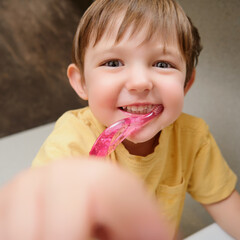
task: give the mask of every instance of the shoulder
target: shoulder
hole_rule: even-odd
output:
[[[200,128],[208,128],[207,124],[206,123],[203,119],[186,113],[182,113],[176,121],[175,123],[177,127],[183,128],[195,130],[198,130]]]
[[[88,131],[96,133],[97,135],[101,133],[104,129],[104,127],[94,116],[91,111],[89,107],[84,107],[84,108],[73,110],[68,111],[63,114],[57,121],[55,125],[55,129],[67,129],[72,131],[76,133],[76,134],[79,132]]]
[[[184,113],[182,113],[179,117],[173,124],[173,128],[183,131],[193,132],[195,133],[208,132],[209,130],[209,128],[206,122],[201,118],[197,117]]]
[[[173,136],[183,143],[192,146],[192,144],[199,145],[203,145],[209,141],[209,137],[211,133],[210,134],[209,128],[207,124],[203,119],[184,113],[182,113],[179,117],[170,127]]]
[[[82,109],[72,110],[67,112],[62,115],[57,121],[52,132],[45,141],[34,160],[33,165],[36,166],[45,164],[53,160],[71,156],[80,156],[84,155],[87,156],[96,138],[98,133],[96,130],[99,127],[95,124],[96,120],[93,116],[89,108],[87,107]]]
[[[64,121],[67,120],[71,121],[78,120],[82,120],[85,116],[85,119],[88,115],[89,116],[91,111],[90,111],[89,107],[85,107],[85,108],[76,109],[74,110],[70,110],[64,113],[57,121],[58,122]]]
[[[95,122],[96,125],[97,123],[97,122],[91,111],[89,107],[85,107],[83,108],[77,109],[68,111],[63,114],[57,121],[56,123],[56,127],[60,125],[61,125],[65,124],[74,126],[75,124],[80,125],[88,125],[91,123]]]

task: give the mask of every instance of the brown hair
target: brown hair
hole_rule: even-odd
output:
[[[95,0],[93,4],[86,11],[81,19],[76,33],[74,38],[73,49],[73,61],[83,73],[84,65],[84,58],[86,49],[90,41],[95,45],[96,45],[108,28],[111,30],[111,26],[115,26],[119,14],[124,13],[124,17],[120,25],[116,39],[116,44],[120,41],[126,31],[130,26],[134,25],[132,36],[136,33],[144,26],[148,26],[148,33],[144,41],[148,41],[154,35],[161,33],[164,37],[163,41],[166,42],[167,38],[175,32],[179,45],[180,50],[186,61],[186,67],[187,69],[185,85],[189,80],[192,74],[192,72],[198,61],[198,57],[202,48],[200,42],[200,37],[197,29],[186,15],[180,6],[173,0]]]

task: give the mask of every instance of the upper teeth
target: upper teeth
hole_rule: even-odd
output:
[[[123,110],[129,112],[129,113],[142,114],[148,113],[152,111],[154,106],[152,105],[142,105],[140,106],[126,106],[122,107]]]

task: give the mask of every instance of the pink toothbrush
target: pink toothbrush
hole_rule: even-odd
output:
[[[152,119],[161,113],[163,109],[163,105],[158,105],[160,106],[155,107],[150,113],[142,115],[136,116],[131,117],[120,120],[110,126],[102,132],[95,142],[90,152],[89,151],[89,155],[99,156],[100,157],[104,157],[108,155],[129,135],[135,131],[139,129],[147,123]]]

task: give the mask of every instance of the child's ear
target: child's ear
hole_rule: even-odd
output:
[[[186,95],[189,90],[192,86],[195,80],[195,78],[196,72],[195,67],[192,72],[192,74],[190,80],[189,80],[184,88],[184,95]]]
[[[67,72],[67,74],[70,84],[75,91],[78,95],[80,97],[84,100],[88,100],[87,91],[85,83],[82,75],[78,67],[74,64],[70,64],[68,67]]]

